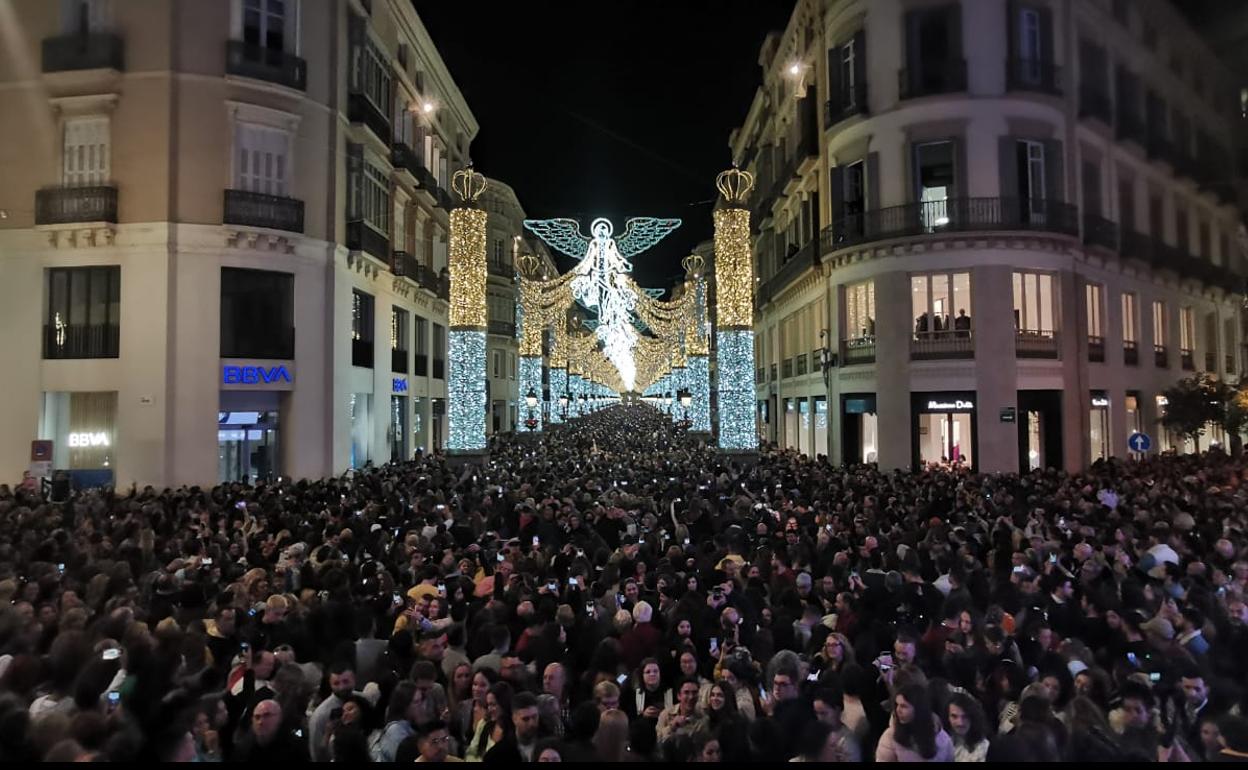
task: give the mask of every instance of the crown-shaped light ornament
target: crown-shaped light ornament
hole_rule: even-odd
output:
[[[471,164],[465,168],[455,172],[452,178],[452,190],[467,204],[474,204],[486,188],[486,180],[484,176],[474,170]]]
[[[720,193],[729,204],[741,205],[754,187],[754,176],[750,173],[739,169],[734,163],[734,167],[719,174],[716,180],[716,185]]]
[[[517,260],[521,275],[525,278],[533,281],[539,277],[540,261],[536,255],[529,252],[525,252],[520,255]]]
[[[682,259],[681,263],[686,272],[686,276],[692,278],[696,278],[700,276],[705,265],[705,259],[701,255],[695,254],[690,254]]]

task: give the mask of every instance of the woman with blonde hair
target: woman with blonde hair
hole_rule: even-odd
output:
[[[855,653],[851,643],[845,635],[840,633],[829,633],[818,652],[814,656],[813,663],[823,672],[841,673],[848,666],[856,662]]]
[[[628,743],[629,739],[629,721],[627,715],[619,709],[610,709],[601,714],[598,729],[593,736],[593,744],[599,760],[605,762],[621,762],[630,760]]]

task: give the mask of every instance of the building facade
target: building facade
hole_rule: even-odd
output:
[[[446,437],[447,244],[451,173],[466,163],[478,125],[410,3],[405,0],[226,0],[210,3],[103,0],[18,0],[5,24],[19,43],[0,57],[0,87],[9,106],[0,120],[0,163],[7,183],[0,188],[1,352],[14,365],[5,380],[8,397],[0,408],[0,469],[11,479],[28,467],[34,439],[52,440],[53,467],[70,469],[88,482],[199,484],[276,475],[317,477],[441,448]]]
[[[1152,435],[1154,449],[1185,449],[1158,429],[1165,387],[1197,369],[1236,381],[1244,363],[1242,185],[1232,162],[1235,132],[1243,132],[1238,83],[1168,3],[1157,1],[981,0],[800,0],[785,31],[769,36],[759,55],[764,77],[742,126],[729,139],[735,159],[757,177],[752,203],[758,269],[756,386],[760,438],[839,462],[877,461],[886,469],[958,462],[985,471],[1015,471],[1038,467],[1081,468],[1102,457],[1128,455],[1127,437],[1137,431]]]

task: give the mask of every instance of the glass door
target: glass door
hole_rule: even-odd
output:
[[[250,484],[269,479],[279,474],[278,461],[279,427],[277,411],[241,412],[219,412],[218,447],[218,481],[223,482],[240,482]]]

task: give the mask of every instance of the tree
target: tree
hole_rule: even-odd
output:
[[[1248,383],[1241,381],[1238,387],[1223,383],[1224,393],[1223,401],[1224,405],[1221,424],[1228,436],[1232,456],[1237,457],[1241,456],[1243,445],[1241,434],[1248,426]]]
[[[1209,422],[1225,424],[1228,386],[1206,373],[1199,373],[1178,381],[1162,393],[1167,401],[1165,411],[1159,421],[1163,427],[1193,440],[1196,450],[1200,450],[1199,440]]]

